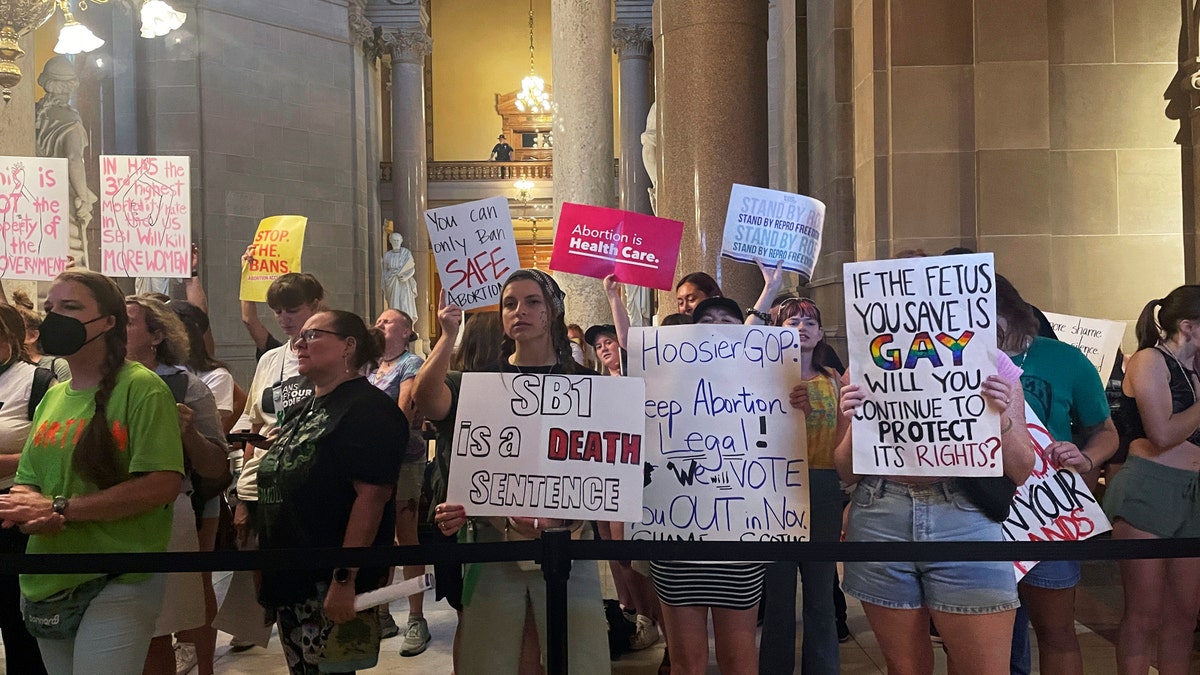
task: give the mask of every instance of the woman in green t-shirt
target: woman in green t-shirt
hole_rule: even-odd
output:
[[[18,468],[12,493],[0,497],[0,519],[5,527],[19,526],[31,536],[27,553],[63,553],[155,552],[166,550],[172,522],[171,507],[182,481],[183,460],[177,411],[171,392],[158,376],[140,365],[126,361],[127,317],[123,293],[111,279],[87,270],[69,270],[58,276],[48,293],[41,340],[48,353],[66,358],[74,379],[51,388],[38,408]],[[19,579],[25,601],[39,601],[70,593],[83,584],[104,585],[88,605],[75,635],[65,639],[38,639],[48,673],[140,673],[160,607],[164,576],[138,573],[109,577],[93,574],[25,574]]]

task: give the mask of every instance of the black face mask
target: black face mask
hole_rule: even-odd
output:
[[[103,332],[89,340],[87,336],[86,325],[107,317],[102,315],[86,322],[67,316],[53,312],[48,312],[44,318],[40,328],[40,341],[45,352],[52,356],[69,356],[79,351],[82,347],[104,334]]]

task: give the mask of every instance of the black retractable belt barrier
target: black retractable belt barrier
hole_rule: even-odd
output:
[[[541,541],[530,541],[347,549],[343,548],[169,553],[40,554],[0,553],[0,572],[30,574],[229,571],[353,567],[379,567],[443,563],[541,561],[547,586],[547,675],[566,675],[568,662],[567,587],[573,560],[633,559],[638,560],[807,561],[1010,561],[1155,559],[1200,557],[1200,539],[1114,540],[1102,537],[1081,541],[1037,542],[780,542],[571,540],[568,529],[545,530]]]

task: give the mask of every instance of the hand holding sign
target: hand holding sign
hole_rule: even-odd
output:
[[[725,225],[721,255],[742,262],[751,262],[760,258],[781,261],[784,269],[800,274],[806,281],[810,279],[819,253],[826,205],[821,202],[805,196],[750,186],[736,184],[732,187]]]
[[[611,274],[623,283],[671,291],[683,227],[683,222],[613,209],[569,203],[564,203],[560,215],[550,265],[550,270],[567,272],[600,279]]]
[[[244,301],[265,302],[268,288],[278,277],[288,273],[300,272],[307,218],[303,216],[285,215],[264,218],[257,228],[253,242],[249,245],[242,257],[243,265],[239,298]]]
[[[507,199],[502,196],[425,211],[425,220],[443,288],[449,295],[449,303],[467,310],[498,305],[502,283],[510,272],[520,268],[520,264]]]

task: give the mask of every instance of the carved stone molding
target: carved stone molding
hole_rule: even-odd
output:
[[[432,38],[423,30],[418,29],[390,28],[383,28],[380,33],[380,39],[382,47],[390,51],[393,61],[420,64],[424,63],[425,56],[431,53],[433,45]]]
[[[349,15],[349,27],[351,38],[356,44],[361,44],[368,53],[375,52],[372,56],[378,56],[378,50],[375,44],[375,32],[373,23],[365,16],[367,0],[351,0],[348,7]]]
[[[635,24],[613,24],[613,50],[617,53],[619,60],[630,58],[636,58],[649,59],[652,47],[651,31],[649,25]]]

